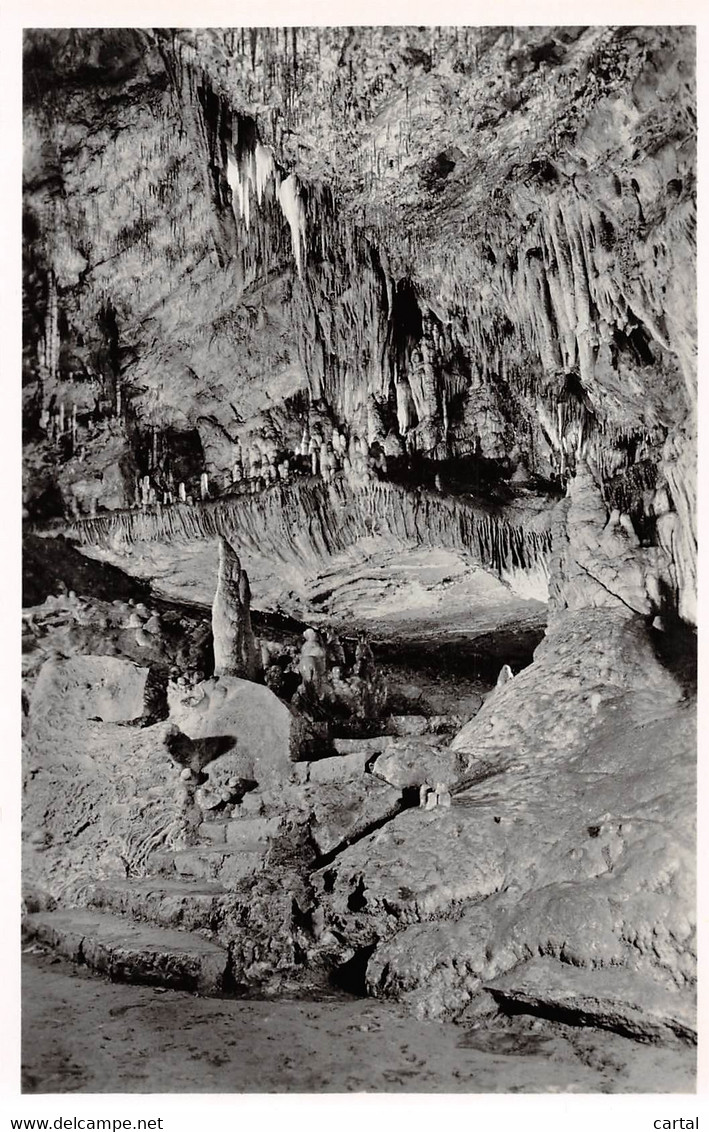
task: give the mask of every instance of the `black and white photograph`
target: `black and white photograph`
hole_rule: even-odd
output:
[[[501,25],[482,24],[380,25],[25,27],[22,33],[22,539],[21,1094],[696,1094],[697,518],[697,29],[693,24]],[[691,1096],[669,1115],[693,1117]]]

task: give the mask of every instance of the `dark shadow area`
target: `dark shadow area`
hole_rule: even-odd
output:
[[[515,674],[532,663],[534,653],[544,636],[545,626],[501,628],[471,638],[461,635],[440,640],[404,639],[376,642],[376,658],[380,663],[405,666],[415,672],[428,673],[439,676],[454,675],[494,685],[502,665],[509,664]]]
[[[656,656],[666,669],[670,671],[687,696],[696,696],[698,684],[697,663],[697,632],[690,626],[676,618],[667,625],[664,631],[651,628],[650,636]]]
[[[611,1031],[639,1042],[650,1043],[656,1041],[640,1025],[635,1027],[630,1019],[592,1014],[580,1008],[570,1008],[541,1003],[514,1003],[491,988],[491,992],[497,1003],[502,1015],[511,1018],[521,1015],[529,1015],[572,1027]],[[678,1022],[673,1026],[667,1021],[668,1038],[672,1032],[678,1039],[692,1042],[692,1032]]]
[[[69,542],[61,536],[54,538],[44,538],[31,534],[25,534],[23,538],[22,583],[22,603],[25,608],[43,603],[49,595],[71,591],[106,601],[135,599],[145,601],[150,596],[150,585],[126,574],[117,567],[88,558],[81,553]]]
[[[331,981],[332,985],[350,994],[360,997],[366,997],[366,971],[369,960],[377,945],[376,941],[372,944],[357,950],[350,960],[334,970],[331,975]]]
[[[515,471],[515,466],[508,460],[495,460],[476,455],[470,455],[463,458],[429,458],[416,454],[409,457],[392,457],[387,460],[387,479],[404,487],[441,491],[445,496],[470,495],[494,513],[496,506],[504,506],[526,491],[544,495],[556,500],[563,497],[563,485],[533,475],[522,485],[508,482]]]

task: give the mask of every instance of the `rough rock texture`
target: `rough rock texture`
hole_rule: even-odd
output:
[[[641,547],[630,516],[615,509],[609,513],[598,485],[585,462],[581,461],[569,483],[568,498],[558,505],[555,520],[555,558],[563,560],[552,584],[552,608],[582,609],[588,606],[624,612],[635,612],[646,617],[662,608],[662,582],[667,588],[670,559],[657,547]]]
[[[83,706],[70,713],[58,712],[46,717],[40,707],[36,724],[31,711],[24,745],[23,856],[23,881],[28,893],[35,889],[69,901],[98,876],[144,876],[152,853],[180,839],[183,827],[178,774],[163,744],[161,727],[138,730],[114,723],[90,721]],[[107,658],[93,658],[93,669],[102,668]],[[101,705],[105,711],[106,687],[101,689]]]
[[[118,657],[90,656],[75,656],[68,660],[47,661],[42,667],[34,687],[30,704],[30,713],[34,735],[45,734],[70,728],[75,722],[84,723],[95,720],[113,723],[132,719],[141,714],[147,672]]]
[[[224,988],[228,959],[227,951],[197,935],[130,923],[118,916],[89,910],[66,912],[46,912],[25,917],[24,929],[29,938],[50,944],[58,952],[77,962],[82,962],[112,979],[188,989],[207,994],[218,992]]]
[[[364,750],[355,750],[346,754],[341,754],[331,758],[325,758],[315,762],[302,764],[306,782],[326,784],[347,782],[351,779],[359,777],[365,773],[368,761],[372,758],[371,752],[365,748]]]
[[[370,993],[405,998],[430,1015],[460,1010],[487,982],[536,954],[552,954],[563,962],[586,967],[623,966],[686,1004],[694,978],[693,912],[693,716],[672,679],[656,664],[641,623],[596,610],[568,616],[538,649],[534,664],[492,693],[478,715],[452,743],[460,763],[452,810],[409,811],[345,852],[330,867],[322,895],[331,921],[353,948],[377,946],[367,968]]]
[[[355,783],[339,784],[322,789],[313,797],[310,835],[319,855],[326,857],[361,836],[371,828],[381,824],[399,811],[402,804],[401,791],[381,782],[361,780]]]
[[[427,782],[431,787],[440,782],[451,785],[459,776],[459,767],[456,753],[447,747],[440,747],[415,738],[396,740],[388,744],[385,750],[372,765],[372,774],[399,788],[417,787]]]
[[[412,491],[396,483],[378,481],[355,485],[340,476],[331,483],[307,480],[291,485],[271,487],[255,497],[238,495],[193,507],[176,506],[75,521],[67,530],[84,544],[119,548],[148,542],[221,537],[253,554],[311,571],[333,557],[376,535],[391,549],[420,546],[458,551],[500,576],[506,570],[511,588],[517,577],[540,570],[545,580],[544,564],[550,548],[549,530],[551,505],[550,500],[512,497],[500,506],[469,496],[444,497],[427,490]],[[228,551],[220,550],[222,573]],[[546,587],[537,596],[546,599]]]
[[[231,545],[223,536],[219,538],[219,571],[212,611],[212,622],[216,676],[240,676],[253,681],[257,670],[256,644],[251,624],[250,609],[251,597],[247,572],[242,570],[238,556]]]
[[[256,608],[277,611],[305,622],[363,628],[375,635],[419,637],[429,629],[451,633],[483,618],[492,629],[502,621],[533,620],[543,624],[548,587],[549,530],[553,500],[519,497],[493,507],[481,497],[444,498],[430,491],[410,491],[397,484],[378,482],[353,488],[342,476],[326,484],[308,480],[272,487],[255,496],[232,496],[193,507],[178,506],[78,522],[70,530],[90,555],[152,582],[158,591],[179,600],[212,604],[219,570],[218,551],[220,533],[238,548],[241,564],[248,570]]]
[[[220,763],[229,777],[252,779],[264,783],[280,775],[287,775],[290,764],[301,753],[301,744],[306,737],[306,728],[298,716],[266,687],[231,676],[221,676],[186,689],[172,683],[168,689],[170,720],[191,739],[225,736],[233,736],[236,740],[235,749],[221,757]]]
[[[513,1007],[537,1008],[576,1022],[589,1023],[645,1039],[674,1037],[693,1040],[697,1023],[688,1005],[671,992],[664,995],[656,985],[643,986],[643,981],[620,968],[609,967],[599,971],[588,971],[548,958],[537,958],[522,964],[512,972],[487,985],[497,1000]]]
[[[207,618],[198,611],[168,608],[146,595],[149,604],[135,603],[135,596],[129,592],[113,601],[66,592],[66,584],[60,581],[55,588],[60,592],[49,594],[41,604],[31,606],[23,611],[23,676],[35,677],[46,659],[91,656],[118,657],[133,662],[134,666],[158,668],[166,673],[175,669],[182,673],[209,673],[213,667],[211,630]],[[61,542],[56,545],[56,563],[61,573],[65,547]],[[90,596],[95,581],[89,579],[84,585]],[[128,581],[126,575],[119,575],[117,589]],[[108,567],[108,586],[112,588],[113,577]],[[138,586],[138,597],[143,596]]]
[[[304,432],[376,443],[420,482],[436,478],[426,461],[466,460],[452,474],[545,489],[539,480],[565,480],[583,455],[615,506],[642,519],[656,544],[651,492],[666,489],[674,533],[673,606],[692,619],[696,530],[693,456],[695,444],[695,157],[694,34],[686,27],[488,28],[300,28],[290,37],[276,29],[103,31],[35,30],[26,35],[25,200],[27,230],[25,388],[28,458],[46,470],[27,484],[28,509],[70,510],[61,468],[83,456],[87,482],[104,446],[106,421],[126,429],[137,475],[153,477],[162,495],[186,480],[194,498],[202,471],[219,490],[229,487],[234,459],[270,461],[295,450]],[[48,497],[52,469],[65,501]],[[107,486],[105,508],[116,506],[115,491]]]
[[[29,31],[25,43],[25,507],[28,520],[181,595],[211,604],[222,559],[213,619],[218,678],[169,686],[170,727],[124,728],[143,676],[122,659],[125,689],[108,681],[112,657],[97,657],[96,607],[49,608],[26,629],[26,879],[61,904],[101,899],[119,915],[199,926],[228,948],[234,986],[275,988],[331,977],[435,1017],[524,1008],[652,1038],[693,1038],[694,938],[694,714],[690,627],[696,624],[695,62],[693,29],[680,27],[228,29]],[[264,608],[355,627],[380,623],[390,665],[404,664],[386,744],[306,748],[300,721],[267,689],[237,678],[254,672],[244,562]],[[200,667],[178,652],[156,609],[101,609],[108,651],[154,671]],[[429,671],[457,646],[461,680],[441,694]],[[418,786],[448,786],[453,805],[419,809]],[[482,662],[470,643],[487,634],[500,637]],[[226,738],[237,746],[207,763],[208,743]],[[549,600],[549,630],[530,662]],[[467,720],[448,744],[454,714]]]

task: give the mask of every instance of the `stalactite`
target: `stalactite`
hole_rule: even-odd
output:
[[[502,576],[503,570],[534,568],[550,551],[549,515],[540,512],[528,524],[485,511],[469,501],[423,491],[411,492],[388,481],[370,481],[357,486],[339,477],[326,483],[277,483],[255,496],[226,497],[189,508],[180,504],[75,521],[66,528],[66,534],[86,545],[128,545],[144,541],[166,541],[223,537],[247,550],[286,562],[313,563],[342,550],[375,531],[390,532],[404,543],[447,548],[465,553]]]

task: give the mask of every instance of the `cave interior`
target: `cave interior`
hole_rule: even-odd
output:
[[[23,72],[23,930],[36,944],[112,978],[222,996],[366,996],[425,1019],[491,1033],[531,1024],[599,1032],[687,1057],[696,1039],[695,849],[697,504],[695,35],[689,26],[28,29]],[[653,1087],[678,1089],[669,1068]]]

